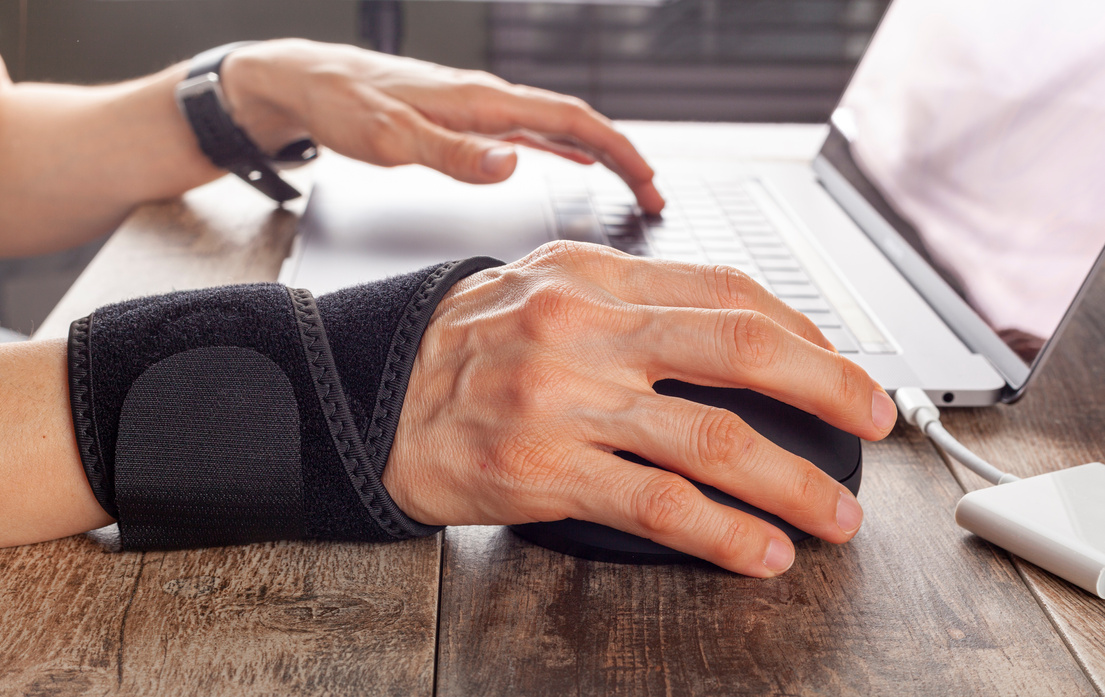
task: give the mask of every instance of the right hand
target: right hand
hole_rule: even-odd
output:
[[[750,576],[769,577],[788,569],[795,553],[788,536],[764,521],[706,498],[686,478],[710,484],[832,543],[848,541],[859,529],[863,513],[851,492],[816,467],[763,438],[732,412],[654,393],[652,384],[667,377],[703,385],[753,389],[791,404],[868,440],[887,436],[897,418],[892,400],[862,369],[835,352],[814,324],[735,269],[646,260],[594,245],[555,242],[512,264],[479,272],[458,283],[440,303],[421,342],[383,481],[398,505],[413,518],[427,524],[507,524],[577,518],[619,528]],[[613,455],[617,449],[636,453],[665,469],[640,466]]]

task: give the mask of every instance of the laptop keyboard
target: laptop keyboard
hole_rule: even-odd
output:
[[[634,255],[696,263],[726,264],[740,269],[791,306],[809,317],[841,353],[887,353],[888,343],[859,342],[796,257],[792,249],[749,192],[746,180],[660,182],[659,187],[668,204],[662,218],[643,217],[621,183],[614,180],[554,179],[549,182],[560,238],[605,244]]]

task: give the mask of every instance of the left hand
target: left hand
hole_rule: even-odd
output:
[[[600,162],[622,177],[646,213],[657,214],[665,205],[653,182],[653,171],[625,136],[606,119],[580,99],[530,87],[516,85],[484,72],[454,69],[412,59],[385,55],[353,47],[290,39],[265,42],[236,50],[225,59],[222,71],[224,89],[235,119],[263,148],[273,151],[293,140],[309,134],[321,144],[350,157],[383,166],[422,164],[469,183],[494,183],[507,179],[514,170],[518,159],[510,143],[520,143],[558,154],[585,165]]]

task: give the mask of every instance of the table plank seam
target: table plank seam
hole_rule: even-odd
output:
[[[1008,559],[1011,564],[1069,653],[1100,697],[1105,697],[1105,687],[1096,678],[1091,668],[1082,657],[1064,630],[1059,620],[1049,608],[1045,600],[1034,583],[1029,579],[1024,566],[1027,562],[1003,549],[986,542],[1000,552],[1000,556]],[[928,444],[942,460],[952,476],[966,495],[970,490],[962,478],[966,470],[960,466],[934,442],[926,439]]]
[[[1048,607],[1045,599],[1028,577],[1025,565],[1029,563],[1012,554],[1005,553],[1010,557],[1015,568],[1023,581],[1066,647],[1073,657],[1076,663],[1082,670],[1093,687],[1100,697],[1105,697],[1105,687],[1096,678],[1091,668],[1082,657],[1062,627],[1058,618]]]
[[[135,576],[134,583],[124,608],[120,624],[119,637],[116,660],[117,686],[121,688],[123,681],[125,639],[127,620],[140,585],[144,569],[146,552],[141,552],[140,554],[138,571]]]
[[[441,640],[442,634],[441,630],[444,588],[445,584],[444,574],[445,568],[445,547],[446,541],[444,531],[437,533],[441,539],[438,548],[438,582],[436,612],[434,627],[434,654],[432,666],[431,685],[431,697],[437,697],[439,690],[438,678],[439,672],[439,662],[441,654]]]

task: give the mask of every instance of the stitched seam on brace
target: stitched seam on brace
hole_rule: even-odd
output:
[[[372,464],[378,477],[382,477],[393,443],[415,358],[423,335],[438,304],[456,282],[474,273],[504,263],[489,257],[474,257],[465,260],[444,263],[428,275],[404,309],[390,343],[370,423],[365,433]]]
[[[109,500],[104,480],[106,476],[105,464],[101,456],[100,438],[93,416],[91,349],[91,325],[95,313],[71,323],[68,349],[70,369],[69,378],[73,419],[76,438],[85,472],[96,499],[109,515],[118,519],[118,511],[113,501]]]
[[[299,334],[314,387],[336,450],[353,486],[373,520],[385,531],[396,538],[403,538],[405,532],[399,522],[385,515],[384,505],[378,499],[365,474],[369,465],[367,451],[356,430],[337,372],[326,334],[314,299],[308,290],[288,288],[288,292],[292,301]]]
[[[458,266],[460,262],[450,262],[439,267],[427,277],[405,308],[391,341],[384,367],[366,439],[371,466],[375,468],[377,476],[382,476],[390,449],[381,447],[380,440],[385,432],[385,421],[401,409],[405,388],[401,393],[392,387],[399,376],[401,364],[414,357],[408,353],[416,353],[422,334],[420,328],[415,326],[415,321],[443,279]],[[397,420],[388,433],[392,433],[398,424]],[[412,348],[411,341],[412,335],[415,340]]]

